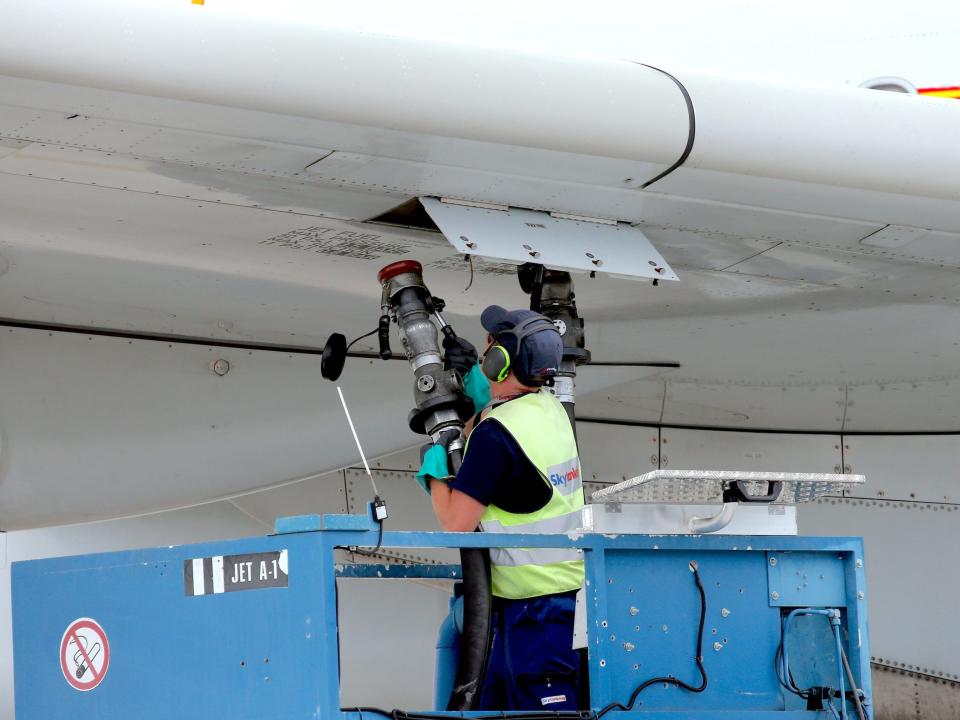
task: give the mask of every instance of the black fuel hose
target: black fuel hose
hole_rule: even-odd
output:
[[[462,578],[463,624],[459,645],[460,649],[453,688],[446,710],[466,711],[478,709],[487,666],[492,636],[492,593],[489,551],[484,548],[460,548]],[[452,472],[456,474],[462,462],[462,450],[448,451],[448,461]]]
[[[460,650],[453,689],[446,710],[464,711],[478,709],[488,660],[492,631],[492,601],[490,559],[488,549],[460,548],[463,596],[463,626],[459,644]]]

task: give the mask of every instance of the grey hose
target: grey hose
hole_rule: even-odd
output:
[[[841,657],[845,672],[852,689],[855,706],[859,720],[867,720],[863,707],[861,703],[858,690],[845,652],[841,647]],[[846,700],[841,699],[842,702]]]

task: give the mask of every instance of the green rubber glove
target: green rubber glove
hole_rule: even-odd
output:
[[[475,413],[479,413],[490,403],[491,397],[490,381],[484,374],[479,364],[475,364],[465,377],[463,382],[465,392],[472,401],[474,405]]]
[[[420,468],[415,477],[416,481],[426,493],[430,495],[430,480],[435,479],[447,481],[451,475],[449,470],[446,449],[441,445],[435,444],[430,446],[423,455]]]

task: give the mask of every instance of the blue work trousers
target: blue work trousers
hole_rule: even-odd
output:
[[[568,593],[517,600],[495,599],[493,619],[493,639],[480,704],[481,710],[577,710],[579,655],[572,648],[576,590]]]

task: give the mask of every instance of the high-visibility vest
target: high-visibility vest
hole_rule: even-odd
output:
[[[480,521],[481,531],[492,533],[553,533],[564,534],[579,528],[584,500],[580,465],[575,438],[566,411],[558,400],[545,389],[509,401],[492,409],[481,422],[496,421],[509,433],[552,491],[550,501],[540,510],[530,513],[510,513],[492,504],[488,506]],[[570,548],[490,548],[493,595],[510,599],[521,599],[580,589],[584,578],[583,551]]]

